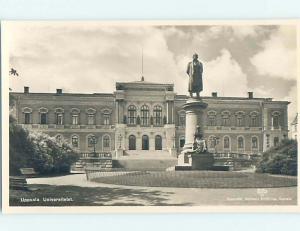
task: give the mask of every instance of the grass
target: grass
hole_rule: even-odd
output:
[[[158,187],[192,188],[262,188],[285,187],[297,186],[297,177],[282,176],[280,177],[267,174],[252,173],[232,172],[198,171],[185,171],[163,172],[153,172],[145,171],[141,172],[127,173],[123,175],[115,176],[104,176],[93,179],[94,182],[111,184],[122,185],[135,186]]]

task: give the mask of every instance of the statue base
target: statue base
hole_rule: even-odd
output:
[[[175,166],[175,170],[179,171],[180,170],[211,170],[213,167],[214,162],[214,158],[212,153],[200,153],[200,154],[192,152],[187,151],[183,151],[178,157],[178,165]]]

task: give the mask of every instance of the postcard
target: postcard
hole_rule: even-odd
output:
[[[297,140],[298,110],[297,91],[299,72],[299,20],[270,20],[266,21],[2,21],[1,26],[2,96],[2,127],[3,211],[7,213],[84,213],[245,212],[298,212],[298,145]]]

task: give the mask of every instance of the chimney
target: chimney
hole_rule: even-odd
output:
[[[29,87],[25,86],[24,87],[24,93],[29,93]]]
[[[248,97],[249,99],[253,99],[253,92],[248,92]]]
[[[212,97],[217,97],[217,92],[212,92]]]
[[[56,89],[56,94],[62,94],[62,89]]]

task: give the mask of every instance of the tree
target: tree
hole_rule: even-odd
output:
[[[297,142],[296,140],[292,140],[284,139],[279,146],[275,147],[273,147],[267,151],[263,153],[261,160],[258,162],[256,167],[257,171],[257,172],[264,173],[278,174],[291,175],[297,175]]]
[[[42,174],[52,173],[56,173],[69,172],[71,165],[78,160],[78,156],[72,148],[70,144],[63,140],[58,142],[55,138],[43,133],[37,132],[30,132],[17,125],[15,119],[10,115],[10,119],[9,134],[10,140],[9,144],[10,146],[9,159],[10,171],[10,175],[19,175],[19,168],[29,167],[34,168],[38,172]]]

